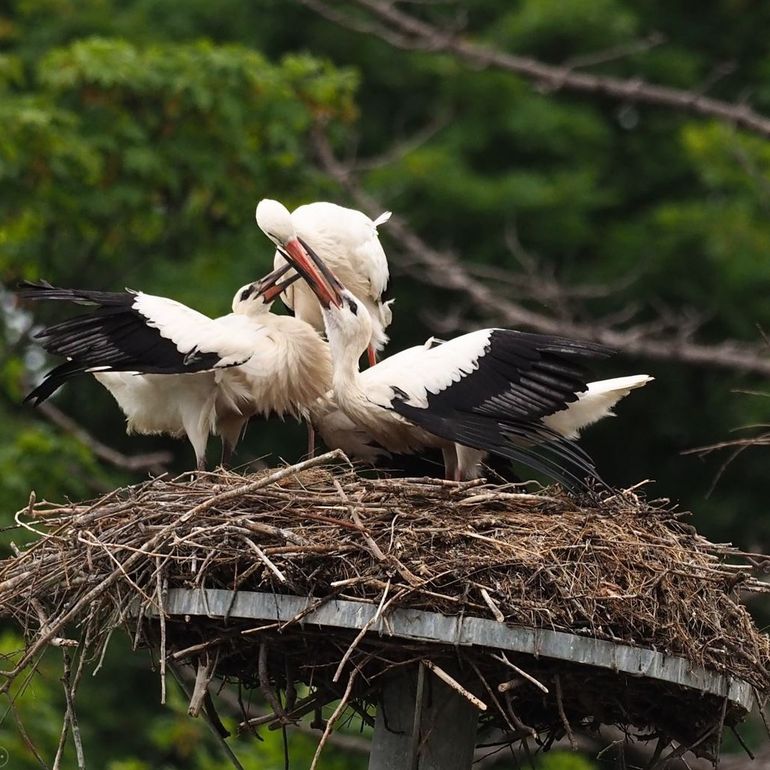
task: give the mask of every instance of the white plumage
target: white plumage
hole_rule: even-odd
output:
[[[35,299],[61,299],[96,305],[96,311],[43,330],[40,335],[48,352],[66,356],[69,360],[49,373],[43,383],[26,398],[39,403],[72,376],[89,371],[111,392],[126,416],[129,433],[186,435],[194,448],[198,468],[204,467],[207,438],[212,433],[222,436],[224,457],[229,457],[250,417],[257,415],[303,416],[311,404],[328,390],[331,380],[331,363],[328,345],[311,326],[296,318],[272,314],[259,286],[253,283],[239,289],[234,298],[232,313],[213,319],[169,298],[130,292],[112,293],[57,289],[51,286],[30,284],[20,294]]]
[[[440,345],[412,348],[360,373],[357,361],[371,338],[373,323],[365,303],[343,286],[313,247],[298,238],[289,212],[275,201],[266,201],[260,224],[292,265],[300,270],[320,302],[333,362],[333,393],[313,414],[321,432],[344,439],[350,436],[369,453],[372,445],[396,453],[411,453],[427,447],[442,448],[447,473],[458,479],[474,476],[485,451],[523,463],[569,486],[582,486],[587,478],[599,479],[591,458],[570,439],[580,428],[610,413],[612,405],[632,387],[639,387],[649,379],[646,375],[588,387],[585,364],[588,360],[608,355],[611,351],[599,344],[501,329],[485,329],[466,334]],[[360,433],[341,430],[335,406]],[[320,424],[331,415],[338,426],[334,432]]]
[[[654,379],[651,375],[639,374],[597,381],[588,383],[586,391],[577,394],[577,401],[570,403],[565,409],[544,418],[544,422],[549,428],[570,439],[576,439],[582,429],[606,417],[616,415],[612,410],[616,403],[626,396],[634,389],[642,387]]]
[[[297,237],[312,248],[366,307],[373,322],[368,346],[371,351],[381,351],[388,340],[386,330],[392,320],[391,303],[382,300],[389,278],[387,258],[380,242],[376,227],[388,221],[391,212],[386,212],[374,220],[359,211],[327,202],[316,202],[300,206],[291,213],[291,221]],[[301,280],[287,288],[284,295],[284,301],[297,317],[309,323],[321,332],[325,329],[319,303],[310,287]],[[257,222],[266,234],[270,234],[271,222],[266,213],[267,209],[261,203],[257,209]],[[277,250],[273,264],[276,269],[286,266],[286,258]]]
[[[429,448],[442,449],[447,478],[468,479],[480,476],[482,462],[488,453],[482,448],[469,447],[434,434],[404,417],[393,408],[395,402],[428,410],[430,397],[440,394],[478,370],[494,332],[502,330],[485,329],[467,334],[438,346],[428,343],[410,348],[385,359],[375,366],[359,372],[350,364],[354,354],[346,354],[347,343],[335,344],[338,336],[330,330],[329,336],[333,352],[335,369],[333,392],[314,405],[311,414],[315,426],[327,446],[343,449],[349,456],[368,462],[377,461],[391,453],[414,453]],[[641,387],[653,379],[646,374],[587,383],[585,391],[576,393],[577,398],[562,409],[542,418],[542,424],[565,439],[576,439],[581,429],[613,413],[610,409],[632,389]],[[505,414],[509,410],[504,395],[488,397],[480,408]],[[355,318],[362,324],[360,307]],[[332,329],[341,325],[332,322]]]

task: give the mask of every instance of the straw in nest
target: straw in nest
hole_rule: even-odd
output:
[[[765,589],[750,573],[762,557],[707,542],[666,503],[648,503],[631,490],[575,499],[555,488],[534,494],[472,482],[364,478],[340,462],[339,452],[248,478],[225,471],[151,481],[111,493],[99,500],[73,504],[32,503],[16,520],[35,535],[32,544],[0,565],[0,607],[24,629],[29,647],[6,677],[5,688],[51,644],[66,645],[73,628],[79,628],[78,660],[98,660],[113,628],[124,626],[136,641],[158,651],[162,669],[189,663],[198,674],[190,710],[199,712],[214,676],[262,691],[273,711],[257,723],[283,724],[336,699],[367,716],[387,676],[418,661],[484,706],[482,723],[510,742],[533,735],[543,743],[601,723],[655,730],[663,742],[673,739],[703,755],[715,757],[724,724],[735,725],[746,713],[724,699],[668,684],[572,664],[476,647],[457,649],[429,642],[405,641],[373,633],[323,629],[301,623],[301,616],[280,624],[221,618],[180,618],[164,613],[164,599],[171,588],[216,588],[314,597],[316,606],[337,598],[376,605],[378,620],[399,608],[491,618],[500,623],[563,631],[681,656],[697,666],[743,680],[764,700],[769,686],[770,642],[754,625],[738,593]],[[251,715],[243,714],[242,727],[255,726]],[[296,699],[299,684],[306,685],[308,696]]]

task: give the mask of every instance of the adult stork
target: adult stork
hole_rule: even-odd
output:
[[[336,394],[333,389],[311,406],[310,419],[317,433],[330,449],[340,448],[352,459],[373,465],[391,466],[391,462],[406,459],[393,457],[397,450],[389,443],[393,451],[389,451],[380,443],[382,430],[370,431],[353,421],[341,407]],[[642,387],[653,379],[650,375],[640,374],[586,383],[586,391],[577,393],[577,400],[567,404],[565,408],[543,418],[544,425],[566,439],[577,439],[584,428],[606,417],[615,416],[613,407],[634,389]],[[483,465],[487,452],[456,445],[450,447],[435,437],[427,438],[421,428],[414,426],[408,453],[433,448],[442,449],[447,478],[462,480],[478,477],[485,472]],[[426,344],[397,353],[359,374],[366,387],[376,387],[378,381],[387,382],[391,375],[388,371],[392,366],[393,370],[423,365],[422,351],[434,347],[430,339]]]
[[[416,346],[388,358],[361,373],[357,364],[371,333],[371,319],[365,306],[340,283],[311,247],[297,238],[290,216],[280,205],[272,207],[264,228],[292,264],[301,268],[321,305],[333,361],[333,399],[340,411],[361,431],[387,452],[408,453],[438,446],[444,454],[446,476],[460,479],[474,476],[485,451],[522,463],[572,488],[584,486],[587,478],[599,479],[591,458],[569,438],[581,427],[607,414],[618,397],[608,396],[610,390],[623,391],[647,382],[647,375],[608,387],[595,382],[594,397],[588,387],[585,362],[609,355],[610,349],[595,343],[501,329],[485,329],[466,334],[436,346]]]
[[[377,353],[383,349],[388,340],[385,330],[392,321],[391,301],[382,301],[389,279],[387,258],[378,237],[377,227],[389,220],[391,213],[387,211],[374,220],[358,210],[347,208],[328,202],[315,202],[297,207],[290,215],[294,230],[300,243],[308,243],[366,308],[371,320],[371,331],[367,347],[370,366],[377,362]],[[320,306],[311,288],[304,282],[297,282],[286,288],[283,299],[297,317],[309,323],[320,331],[324,331],[324,321]],[[284,207],[275,201],[265,198],[256,207],[256,220],[262,231],[273,219],[276,206]],[[274,268],[279,271],[286,267],[286,259],[279,248],[275,253]]]
[[[248,421],[253,415],[305,416],[310,405],[327,391],[331,383],[331,362],[328,345],[311,326],[297,318],[269,313],[270,305],[286,284],[274,279],[243,286],[234,296],[231,314],[213,319],[171,299],[134,291],[110,292],[57,288],[45,283],[22,283],[18,294],[23,298],[69,301],[96,307],[90,312],[41,330],[36,336],[47,351],[69,359],[48,373],[43,382],[24,399],[38,405],[71,378],[89,371],[110,391],[127,418],[128,433],[186,435],[194,449],[197,469],[205,469],[205,453],[209,434],[219,434],[223,445],[223,463],[228,461]]]

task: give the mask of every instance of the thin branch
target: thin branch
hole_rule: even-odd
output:
[[[6,693],[8,701],[8,708],[6,714],[10,711],[22,741],[38,763],[42,770],[51,770],[44,760],[34,743],[28,734],[19,714],[13,697]],[[3,761],[7,764],[9,757],[8,751],[4,747],[0,746],[0,766],[4,766]],[[67,720],[65,715],[64,723],[68,724]],[[53,770],[57,770],[54,766]]]
[[[354,170],[359,173],[389,166],[397,162],[429,141],[452,121],[446,116],[441,115],[436,117],[413,134],[404,138],[393,145],[385,152],[376,156],[356,160],[353,165]]]
[[[78,440],[89,448],[97,458],[115,467],[133,472],[140,471],[148,471],[156,476],[165,472],[165,467],[173,458],[171,453],[163,451],[130,456],[122,453],[102,443],[74,420],[49,401],[46,401],[38,405],[37,410],[58,427]]]
[[[300,0],[303,4],[328,20],[338,25],[366,35],[375,35],[381,39],[395,46],[400,48],[405,46],[405,38],[391,32],[385,27],[354,18],[346,13],[338,11],[322,0]]]
[[[564,708],[563,701],[563,697],[560,676],[557,672],[555,676],[555,690],[558,712],[567,737],[569,741],[572,750],[577,751],[577,744]]]
[[[507,665],[522,677],[534,685],[547,695],[549,692],[548,688],[533,676],[511,662],[507,657],[503,651],[500,656],[491,653],[491,657]]]
[[[527,328],[542,333],[593,340],[632,356],[770,375],[770,357],[765,346],[730,340],[712,345],[692,341],[692,322],[684,323],[684,328],[676,334],[671,334],[672,319],[667,318],[650,328],[639,325],[626,328],[609,328],[604,320],[590,322],[557,317],[528,308],[474,277],[453,252],[436,250],[426,242],[399,216],[393,215],[388,224],[388,234],[401,247],[390,255],[394,263],[409,267],[414,278],[430,286],[458,292],[468,298],[489,323]],[[313,135],[316,152],[323,168],[350,193],[356,204],[373,215],[383,210],[384,206],[362,188],[354,176],[334,155],[330,143],[319,126]]]
[[[327,723],[320,741],[318,745],[309,770],[314,770],[317,768],[320,755],[326,742],[327,742],[335,724],[346,707],[351,694],[354,683],[359,669],[353,668],[349,677],[347,685],[342,697]]]
[[[80,731],[74,704],[74,683],[71,683],[70,656],[67,650],[63,648],[63,672],[61,680],[63,685],[66,703],[66,714],[65,718],[69,723],[70,731],[75,749],[77,765],[79,770],[85,770],[85,761]]]
[[[749,105],[709,98],[696,91],[679,89],[648,82],[640,78],[624,79],[575,71],[573,67],[552,65],[533,58],[511,54],[461,37],[455,30],[445,30],[409,14],[389,2],[381,0],[355,0],[356,4],[368,12],[368,17],[352,16],[321,0],[300,0],[303,4],[342,26],[358,31],[376,35],[394,47],[436,53],[448,53],[480,69],[490,68],[519,75],[550,91],[565,90],[607,97],[629,103],[647,104],[723,120],[764,137],[770,137],[770,119],[752,109]]]
[[[211,732],[217,740],[225,755],[236,770],[245,770],[237,757],[215,725],[208,712],[204,709],[204,720]],[[183,695],[189,701],[192,695],[185,683],[183,674],[174,666],[170,664],[169,668]]]
[[[573,57],[564,62],[562,66],[566,69],[572,71],[608,63],[629,57],[636,54],[646,52],[666,42],[665,36],[659,32],[654,32],[646,37],[639,40],[635,40],[611,47],[605,50]]]
[[[478,710],[483,712],[487,710],[487,705],[464,687],[442,668],[429,659],[422,659],[421,663],[452,689],[464,698],[473,706]]]

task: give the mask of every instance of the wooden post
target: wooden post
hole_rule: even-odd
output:
[[[384,684],[377,713],[368,770],[470,770],[472,765],[479,711],[461,695],[419,665],[392,677]]]

